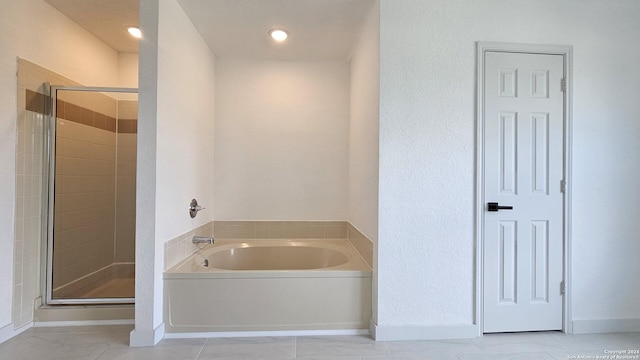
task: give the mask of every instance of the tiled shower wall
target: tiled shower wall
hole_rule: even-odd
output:
[[[135,215],[136,195],[135,190],[136,174],[137,123],[138,101],[118,100],[117,154],[116,203],[116,229],[115,252],[115,263],[133,263],[135,259]]]
[[[43,188],[43,164],[44,128],[44,98],[32,96],[27,99],[27,90],[34,92],[43,91],[42,84],[47,81],[54,82],[60,82],[44,69],[20,59],[18,63],[18,93],[16,171],[15,233],[14,244],[14,272],[12,321],[16,329],[33,320],[34,299],[39,296],[41,258],[40,253],[42,240],[41,235],[41,211]],[[28,106],[31,110],[26,110]]]
[[[14,294],[12,310],[12,321],[17,329],[33,320],[34,300],[40,296],[42,245],[45,240],[41,237],[42,221],[43,188],[47,182],[43,170],[43,163],[45,128],[43,83],[48,82],[55,85],[81,85],[27,61],[18,59],[18,89],[16,183],[14,258]],[[98,180],[102,173],[121,171],[123,179],[117,192],[127,191],[129,198],[135,189],[130,186],[135,183],[135,145],[136,116],[129,115],[121,125],[115,122],[115,108],[108,110],[113,104],[113,100],[103,96],[94,97],[92,106],[77,106],[77,97],[71,96],[63,100],[61,116],[66,125],[59,128],[64,139],[61,150],[81,149],[83,156],[68,156],[61,160],[58,171],[69,171],[57,190],[64,193],[60,204],[62,210],[98,208],[135,207],[135,203],[127,202],[126,197],[116,197],[115,176],[110,180]],[[93,231],[89,232],[81,226],[75,228],[71,241],[81,242],[90,241],[100,233],[98,224],[102,222],[115,224],[117,219],[113,212],[92,211],[78,211],[75,217],[71,216],[66,220],[72,223],[80,219],[93,219]],[[93,249],[77,250],[81,258],[73,263],[92,256],[114,257],[118,253],[125,254],[119,259],[132,259],[134,244],[114,239],[113,230],[105,230],[108,235],[111,231],[110,248],[102,254],[97,254],[100,250]],[[130,219],[119,218],[121,224],[129,223],[122,232],[129,235],[134,232],[135,213]],[[110,182],[113,186],[111,201],[106,193],[98,195],[98,189]],[[121,139],[130,155],[115,153],[115,143]],[[93,177],[95,189],[77,182],[79,177]],[[99,147],[112,147],[113,151],[99,156],[96,152]],[[115,160],[120,154],[127,165],[117,166]],[[133,103],[122,104],[132,114],[132,109]],[[115,133],[119,126],[121,131]]]
[[[56,143],[56,190],[54,233],[55,244],[53,259],[53,289],[65,285],[114,263],[115,214],[116,202],[116,126],[117,104],[116,100],[105,95],[86,92],[59,91]]]

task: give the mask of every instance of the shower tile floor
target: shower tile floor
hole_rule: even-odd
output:
[[[121,278],[119,279],[114,279],[82,295],[81,298],[135,298],[135,278]]]
[[[129,336],[132,326],[33,328],[0,345],[0,360],[65,360],[69,359],[84,360],[140,360],[253,359],[360,360],[416,360],[420,359],[491,360],[515,359],[524,360],[617,359],[608,352],[618,350],[640,350],[640,333],[569,335],[553,332],[506,334],[492,334],[476,339],[432,341],[376,342],[365,336],[335,336],[244,338],[176,339],[163,340],[158,346],[145,348],[128,348]],[[631,359],[640,359],[638,354],[618,358]]]

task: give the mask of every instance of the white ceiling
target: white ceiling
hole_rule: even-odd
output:
[[[345,60],[350,57],[352,48],[357,40],[364,22],[372,6],[373,0],[177,0],[181,5],[216,56],[230,57],[284,59],[289,60]],[[268,37],[268,30],[277,27],[285,29],[290,35],[284,44],[277,44]]]
[[[44,0],[48,3],[110,46],[119,52],[138,52],[138,41],[130,36],[127,31],[128,26],[138,26],[139,22],[139,0]]]
[[[228,57],[259,58],[290,60],[345,60],[349,58],[374,0],[177,0],[189,17],[208,45],[217,56]],[[125,27],[138,24],[138,0],[45,0],[80,25],[92,33],[119,52],[138,52],[137,41],[128,35]],[[268,37],[268,30],[279,26],[289,32],[289,38],[284,44],[277,44]]]

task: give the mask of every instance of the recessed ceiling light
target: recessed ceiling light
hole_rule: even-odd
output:
[[[134,37],[140,39],[142,36],[141,30],[137,27],[130,27],[126,30]]]
[[[282,42],[287,39],[288,35],[288,34],[285,30],[279,29],[273,29],[269,31],[269,34],[275,41]]]

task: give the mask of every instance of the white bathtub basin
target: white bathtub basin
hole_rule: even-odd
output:
[[[259,276],[277,276],[274,272],[282,272],[287,276],[296,276],[296,271],[300,269],[302,276],[306,276],[304,271],[361,271],[370,272],[371,270],[353,247],[345,240],[224,240],[216,242],[213,246],[208,245],[190,257],[165,272],[165,278],[182,278],[191,276],[185,274],[208,273],[210,277],[244,277],[243,273],[251,274]]]
[[[225,240],[216,242],[214,246],[209,245],[164,273],[165,309],[165,328],[168,333],[191,333],[241,331],[367,329],[371,315],[371,269],[347,240]],[[204,266],[205,259],[209,266]]]
[[[212,253],[205,258],[208,260],[208,267],[212,268],[230,270],[304,270],[326,268],[337,266],[344,264],[348,261],[348,257],[340,251],[328,248],[309,246],[253,246],[249,247],[232,248],[227,250],[217,251]]]

